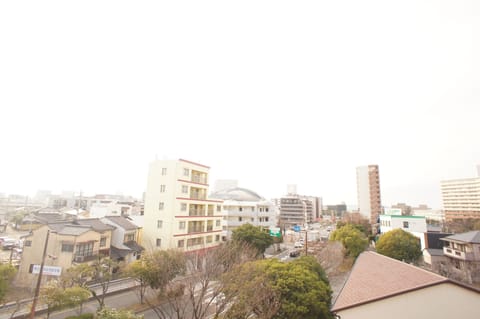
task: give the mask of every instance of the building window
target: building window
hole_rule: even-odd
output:
[[[159,202],[159,210],[163,210],[164,208],[164,202]]]
[[[221,223],[221,221],[220,220],[216,220],[216,227],[219,227]]]
[[[217,205],[217,212],[221,212],[221,206],[219,205]]]
[[[409,222],[408,221],[404,221],[403,224],[403,228],[409,228]]]
[[[177,246],[179,248],[184,248],[184,240],[179,240]]]
[[[106,246],[107,238],[108,237],[101,237],[100,242],[100,247],[104,247]]]
[[[73,244],[66,243],[62,243],[61,251],[64,252],[73,252],[74,246]]]
[[[163,224],[163,221],[161,220],[157,220],[157,228],[162,228]]]
[[[239,208],[240,213],[243,209],[242,207],[239,207]]]
[[[216,235],[215,240],[217,243],[220,239],[220,235]]]
[[[268,212],[269,210],[267,206],[265,209],[265,212]]]
[[[179,229],[185,229],[186,225],[186,222],[184,221],[180,221],[179,224]]]
[[[185,168],[184,168],[183,173],[184,176],[189,176],[189,169]]]
[[[32,241],[31,240],[27,240],[24,242],[24,246],[31,247]]]
[[[166,188],[166,186],[164,185],[160,185],[160,191],[161,193],[165,192]]]
[[[240,221],[242,221],[242,217],[238,217],[238,221],[242,222]]]
[[[160,247],[161,245],[161,240],[162,239],[158,238],[156,240],[156,247]]]
[[[265,217],[265,221],[268,222],[269,221],[269,217]]]
[[[181,203],[181,211],[186,211],[187,209],[187,204],[185,203]]]
[[[94,243],[92,242],[87,242],[89,243],[78,244],[76,247],[76,251],[75,255],[78,256],[92,256],[93,254],[93,249]]]
[[[182,185],[182,193],[188,193],[188,186],[186,185]]]
[[[135,239],[135,233],[131,233],[129,234],[125,234],[124,237],[124,242],[128,242],[136,240]]]
[[[166,175],[167,173],[167,168],[162,168],[162,175]]]
[[[211,235],[209,236],[207,236],[206,239],[206,243],[211,243],[213,239]]]

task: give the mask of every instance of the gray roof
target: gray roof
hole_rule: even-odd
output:
[[[58,230],[58,234],[65,235],[70,235],[77,236],[89,231],[93,229],[92,228],[88,226],[70,225],[65,225],[59,232]]]
[[[135,230],[139,228],[139,227],[126,218],[122,216],[107,216],[104,218],[114,223],[119,226],[125,230]]]
[[[440,240],[445,240],[449,241],[449,240],[462,242],[469,243],[480,243],[480,231],[471,231],[465,233],[457,234],[443,238],[443,239]]]
[[[428,248],[426,249],[430,256],[442,256],[444,255],[443,250],[443,249]]]
[[[105,224],[100,219],[96,218],[91,218],[93,219],[77,219],[75,222],[76,224],[81,225],[91,226],[94,230],[102,232],[104,231],[113,230],[114,228],[113,226]]]
[[[254,201],[256,202],[265,200],[264,198],[252,191],[248,189],[236,187],[235,188],[231,188],[218,191],[210,195],[209,198],[216,199],[228,200],[245,201]]]

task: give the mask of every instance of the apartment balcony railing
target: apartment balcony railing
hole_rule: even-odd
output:
[[[196,183],[207,184],[207,181],[205,177],[193,175],[191,178],[191,181]]]
[[[190,209],[189,212],[189,216],[205,216],[205,211],[200,209]]]
[[[193,227],[188,229],[188,234],[193,233],[205,232],[204,231],[204,227]]]
[[[205,194],[197,193],[194,193],[190,194],[190,199],[204,200],[206,199],[206,195]]]
[[[471,252],[466,252],[454,249],[450,247],[444,247],[443,250],[445,255],[458,259],[469,261],[473,261],[475,258],[474,259],[474,254]]]

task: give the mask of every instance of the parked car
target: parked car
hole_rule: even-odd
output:
[[[295,242],[294,244],[294,248],[302,248],[303,247],[303,243],[301,242]]]
[[[9,238],[5,238],[1,244],[3,250],[8,250],[12,249],[17,246],[17,240],[15,239]]]
[[[289,255],[290,257],[295,258],[293,257],[298,257],[300,255],[300,251],[298,250],[294,250],[296,251],[291,251]]]

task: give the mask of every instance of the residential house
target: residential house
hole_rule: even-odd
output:
[[[445,242],[443,249],[443,254],[447,257],[447,261],[442,270],[443,273],[448,276],[468,283],[475,284],[480,283],[480,231],[471,231],[469,232],[453,235],[440,239]]]
[[[88,221],[84,224],[62,223],[53,223],[45,225],[33,231],[24,238],[24,244],[22,257],[16,279],[16,283],[20,286],[35,288],[33,286],[36,281],[36,275],[32,273],[33,266],[42,264],[43,251],[46,251],[45,265],[57,271],[55,275],[59,275],[64,271],[73,265],[81,263],[90,263],[102,256],[109,256],[110,252],[111,238],[113,227],[108,225],[101,226],[93,221]],[[45,275],[43,280],[47,281],[51,279],[53,275]]]
[[[360,319],[383,318],[397,319],[414,318],[433,318],[438,319],[467,318],[476,319],[480,318],[480,307],[476,306],[480,303],[480,290],[454,281],[447,278],[400,261],[372,252],[368,251],[361,254],[357,259],[348,278],[333,305],[332,311],[338,318],[347,319]]]
[[[101,219],[101,221],[106,224],[114,227],[111,246],[111,258],[118,261],[124,261],[129,263],[140,258],[144,248],[138,244],[139,236],[139,227],[137,226],[126,217],[118,216],[107,216]]]

